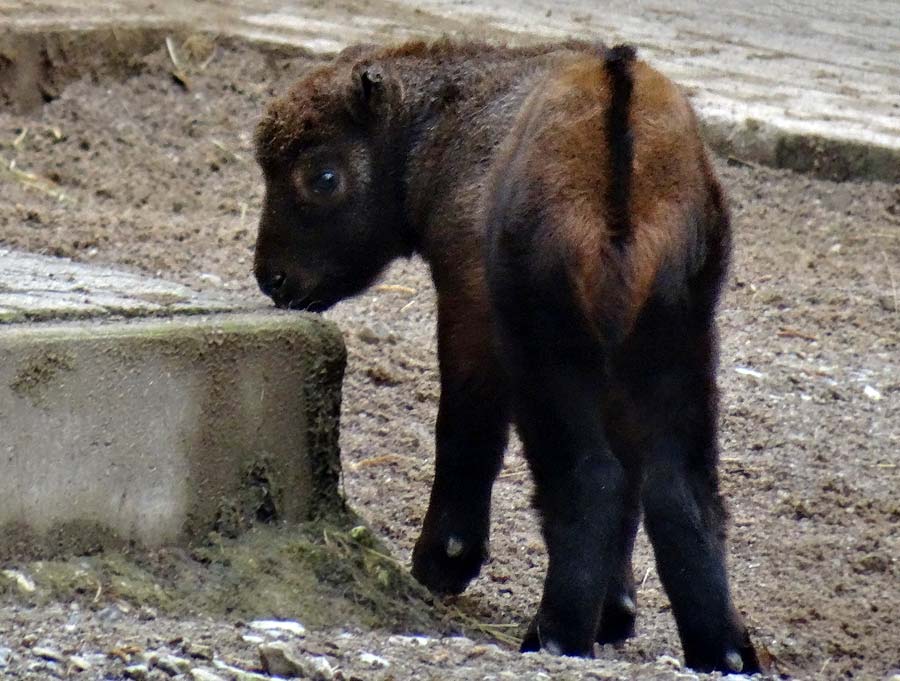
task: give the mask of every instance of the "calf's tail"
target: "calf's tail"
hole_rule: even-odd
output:
[[[609,105],[606,114],[606,129],[609,167],[606,199],[608,222],[615,244],[620,247],[627,242],[631,235],[630,202],[633,158],[633,139],[629,123],[629,115],[633,86],[632,65],[636,58],[636,49],[630,45],[618,45],[606,50],[604,56],[604,67],[609,79],[611,92]]]

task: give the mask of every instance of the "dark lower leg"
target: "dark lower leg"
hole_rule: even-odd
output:
[[[596,641],[601,644],[616,644],[634,636],[637,606],[632,563],[632,557],[636,534],[640,523],[641,509],[642,459],[646,443],[641,420],[636,420],[632,403],[619,385],[612,388],[606,411],[606,428],[612,449],[617,459],[625,466],[627,481],[624,509],[620,534],[618,538],[620,559],[610,578],[603,607],[600,626]]]
[[[421,534],[414,548],[412,573],[416,579],[437,593],[451,594],[460,593],[477,574],[488,556],[489,522],[492,486],[502,464],[507,428],[505,415],[494,410],[476,415],[455,410],[450,413],[443,400],[438,424],[437,451],[434,482]]]
[[[650,306],[638,323],[634,336],[615,363],[615,381],[630,392],[634,421],[642,425],[644,481],[642,491],[645,526],[655,553],[659,576],[672,604],[688,667],[703,670],[758,672],[760,666],[745,627],[732,604],[725,562],[725,514],[718,490],[717,465],[717,391],[715,381],[716,337],[709,310],[700,305],[690,313],[667,308],[660,303]]]
[[[499,379],[492,380],[490,375],[481,375],[476,379],[464,381],[444,365],[442,376],[442,391],[436,433],[435,475],[428,508],[423,524],[422,532],[414,548],[412,573],[416,579],[437,593],[450,594],[460,593],[477,574],[488,556],[489,522],[492,486],[501,467],[508,434],[508,409]]]
[[[541,366],[534,362],[529,364],[528,377],[516,384],[516,419],[536,485],[536,506],[541,515],[549,562],[541,604],[522,645],[524,651],[542,649],[568,655],[589,655],[596,639],[604,600],[610,581],[620,579],[622,543],[620,539],[627,486],[623,467],[611,452],[605,436],[600,409],[603,378],[596,364]]]
[[[618,564],[613,570],[608,583],[596,640],[600,644],[619,643],[630,637],[634,636],[637,606],[632,564],[632,556],[635,538],[640,519],[639,490],[632,488],[637,486],[629,481],[628,489],[618,542],[620,547],[616,552],[619,558]]]
[[[537,502],[544,519],[543,528],[549,556],[549,566],[540,607],[521,646],[524,651],[543,649],[559,654],[586,656],[590,654],[596,639],[605,595],[620,557],[616,555],[616,527],[621,517],[623,477],[620,465],[614,459],[599,456],[574,471],[560,488],[550,490],[556,485],[542,485],[546,488],[539,492]]]
[[[759,670],[759,663],[745,627],[732,605],[725,563],[724,536],[724,512],[709,471],[692,471],[683,469],[657,467],[645,484],[644,497],[647,530],[655,551],[660,578],[671,602],[683,647],[686,665],[696,670],[751,673]]]

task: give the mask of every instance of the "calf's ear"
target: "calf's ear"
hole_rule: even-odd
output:
[[[354,65],[352,72],[351,91],[350,95],[351,107],[354,116],[362,122],[389,115],[392,109],[400,104],[403,94],[402,87],[399,81],[391,76],[381,64],[364,61]]]

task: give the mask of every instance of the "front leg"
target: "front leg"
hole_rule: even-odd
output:
[[[441,377],[441,395],[436,430],[435,477],[421,535],[414,548],[412,575],[435,593],[459,594],[479,572],[488,555],[489,521],[492,487],[501,466],[508,435],[509,414],[504,383],[495,359],[486,301],[438,295],[438,346]]]

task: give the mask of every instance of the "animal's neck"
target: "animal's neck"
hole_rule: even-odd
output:
[[[547,58],[497,61],[449,59],[445,61],[398,63],[397,69],[404,84],[404,106],[396,117],[391,146],[401,156],[394,168],[402,167],[404,225],[413,249],[431,263],[453,243],[453,253],[480,248],[481,226],[478,216],[483,191],[495,152],[507,133],[525,98],[546,69]]]

